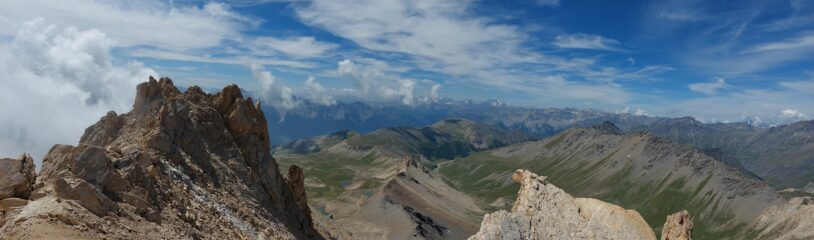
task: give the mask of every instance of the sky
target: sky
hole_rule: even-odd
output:
[[[0,93],[0,154],[11,157],[24,151],[43,153],[54,143],[75,143],[83,131],[108,111],[127,112],[132,104],[136,85],[151,76],[170,76],[176,84],[216,90],[234,82],[283,112],[307,101],[327,105],[351,101],[414,106],[442,98],[483,100],[496,99],[518,106],[591,108],[613,112],[673,117],[692,116],[706,122],[752,121],[757,122],[787,122],[810,119],[814,114],[814,29],[814,0],[768,1],[698,1],[690,0],[616,1],[536,0],[505,1],[443,0],[299,0],[222,1],[156,0],[132,1],[99,0],[23,1],[0,0]]]

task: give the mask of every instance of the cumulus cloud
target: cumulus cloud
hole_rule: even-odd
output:
[[[256,64],[251,64],[250,68],[252,75],[259,84],[259,94],[264,103],[275,107],[281,116],[280,121],[284,121],[285,113],[289,110],[299,105],[301,103],[294,97],[292,89],[282,84],[282,81],[272,74],[271,71],[266,70],[262,65]]]
[[[304,97],[305,97],[315,103],[323,105],[332,105],[336,104],[336,101],[331,93],[329,93],[327,89],[320,84],[316,82],[316,78],[310,75],[306,81],[305,80],[304,87]]]
[[[53,144],[76,144],[85,128],[94,123],[108,111],[114,110],[120,113],[130,110],[135,93],[135,88],[137,84],[146,80],[149,75],[157,75],[154,71],[137,62],[116,65],[111,54],[112,41],[104,32],[94,29],[85,30],[74,27],[67,27],[48,24],[44,19],[38,19],[23,23],[18,27],[9,43],[0,45],[0,71],[4,76],[0,80],[3,86],[0,90],[0,156],[14,156],[24,152],[30,152],[39,161]]]
[[[805,120],[809,118],[809,116],[794,109],[785,109],[781,111],[780,112],[780,117],[784,119],[795,120]]]
[[[653,115],[646,111],[647,110],[641,109],[637,109],[633,114],[633,115],[638,116],[645,116],[652,117]]]
[[[490,17],[475,14],[473,5],[478,1],[420,0],[414,1],[339,0],[316,0],[296,6],[295,11],[300,20],[308,25],[320,28],[353,42],[360,47],[373,53],[380,53],[387,56],[395,56],[422,71],[443,74],[467,83],[477,84],[490,89],[534,96],[536,101],[552,105],[586,106],[611,105],[626,101],[629,94],[618,85],[579,78],[586,69],[593,68],[596,59],[560,57],[544,54],[529,48],[529,40],[535,39],[521,28]],[[608,50],[622,50],[614,40],[601,38],[600,43]],[[360,80],[362,75],[357,74],[355,78],[361,90],[368,89],[372,85],[368,81]],[[573,90],[575,94],[565,94],[569,90]],[[391,83],[398,81],[385,81]]]
[[[555,37],[553,44],[559,48],[578,49],[591,49],[595,50],[618,51],[623,51],[623,49],[619,47],[620,43],[616,40],[603,37],[601,36],[578,33],[574,34],[559,35]]]
[[[715,81],[707,83],[696,83],[688,85],[688,88],[693,91],[698,92],[699,92],[710,95],[714,94],[720,89],[724,88],[728,86],[724,78],[716,78]]]
[[[438,93],[441,87],[441,85],[439,84],[433,84],[430,90],[430,92],[428,96],[431,99],[429,100],[434,100],[438,99],[439,95],[439,93]]]
[[[353,95],[374,101],[389,102],[397,101],[405,105],[412,105],[416,104],[418,99],[423,99],[435,95],[437,98],[437,93],[440,88],[440,84],[435,84],[431,86],[429,91],[423,98],[416,95],[417,81],[413,79],[406,79],[385,74],[385,72],[370,65],[365,65],[357,64],[350,60],[346,59],[338,62],[337,67],[337,71],[339,75],[352,81],[356,88],[354,89],[348,89]]]

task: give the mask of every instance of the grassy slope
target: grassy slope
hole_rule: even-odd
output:
[[[360,158],[349,157],[335,154],[319,153],[313,153],[305,155],[295,155],[277,156],[281,169],[286,169],[288,166],[296,164],[303,168],[309,179],[315,180],[322,185],[316,186],[306,186],[309,199],[326,198],[334,198],[339,196],[345,192],[345,186],[355,180],[361,180],[365,183],[358,189],[362,190],[375,188],[383,183],[383,179],[377,179],[371,176],[363,176],[359,171],[390,163],[377,161],[375,154],[368,154]]]
[[[667,215],[685,209],[693,213],[706,212],[705,217],[695,216],[694,237],[698,239],[717,239],[734,236],[744,230],[745,224],[734,222],[732,213],[727,209],[722,208],[720,203],[723,196],[717,195],[711,191],[701,192],[712,174],[696,185],[688,185],[685,179],[666,176],[660,181],[651,181],[643,182],[632,174],[632,166],[628,165],[616,168],[615,172],[610,175],[599,174],[619,149],[613,151],[606,151],[605,156],[590,164],[569,164],[576,161],[574,154],[568,153],[529,159],[520,159],[497,157],[487,151],[440,164],[438,170],[452,185],[473,196],[478,196],[485,202],[492,202],[499,198],[514,199],[518,186],[510,182],[509,177],[515,169],[523,168],[549,177],[549,181],[575,196],[596,198],[628,208],[632,208],[640,212],[647,222],[659,233]],[[549,149],[564,143],[563,134],[549,139],[544,148]]]

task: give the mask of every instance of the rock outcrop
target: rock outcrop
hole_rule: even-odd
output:
[[[502,239],[656,239],[655,234],[639,213],[634,210],[627,210],[617,206],[594,199],[586,198],[575,198],[546,181],[546,177],[541,177],[531,172],[524,170],[517,170],[513,176],[513,180],[520,183],[521,187],[511,212],[503,211],[487,214],[484,218],[479,232],[468,239],[473,240]]]
[[[16,159],[6,158],[0,159],[0,199],[11,198],[28,198],[31,191],[32,191],[36,176],[35,173],[35,169],[32,158],[27,154],[25,154]]]
[[[296,204],[303,213],[305,217],[304,219],[301,219],[300,224],[304,227],[313,227],[313,220],[311,216],[311,212],[307,202],[307,196],[304,182],[305,180],[305,176],[303,170],[298,165],[293,165],[288,168],[288,177],[287,181],[288,185],[292,192],[293,197]]]
[[[11,222],[0,227],[0,236],[5,239],[77,238],[82,239],[130,239],[134,238],[163,239],[322,239],[321,235],[314,229],[305,198],[302,170],[290,169],[290,180],[285,179],[271,155],[267,124],[259,103],[243,97],[239,88],[232,84],[216,94],[207,94],[197,87],[190,87],[184,92],[179,91],[169,78],[151,79],[139,85],[132,112],[124,114],[109,113],[97,123],[87,128],[78,146],[55,145],[44,158],[41,172],[34,182],[27,170],[32,160],[17,160],[22,167],[6,168],[22,174],[8,179],[15,179],[10,196],[28,197],[25,193],[30,191],[31,202],[19,209],[5,214],[2,223]],[[6,173],[1,173],[5,181]]]
[[[693,225],[690,215],[688,211],[685,210],[668,216],[662,230],[661,240],[691,240],[691,236]]]

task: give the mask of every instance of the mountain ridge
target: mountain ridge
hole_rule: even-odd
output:
[[[512,170],[522,167],[547,175],[549,181],[576,196],[597,198],[618,205],[638,210],[658,233],[666,216],[683,209],[690,210],[698,222],[697,232],[702,236],[716,238],[736,232],[740,232],[768,206],[780,201],[771,187],[738,171],[732,167],[717,161],[687,145],[676,145],[649,134],[616,135],[607,133],[600,129],[570,129],[558,135],[543,140],[519,144],[478,153],[465,158],[439,164],[437,171],[447,178],[453,186],[471,195],[481,196],[487,203],[510,197],[515,188],[510,182]]]
[[[289,178],[283,176],[270,152],[270,145],[266,121],[259,102],[244,98],[236,85],[229,85],[216,94],[206,94],[200,88],[192,87],[181,93],[169,78],[151,79],[138,85],[132,112],[123,114],[109,113],[87,129],[77,146],[55,145],[44,158],[42,167],[28,199],[16,199],[22,204],[4,209],[0,236],[11,239],[53,238],[99,239],[162,238],[251,238],[322,239],[322,235],[315,229],[306,202],[301,170],[295,167],[289,168]]]
[[[650,125],[633,127],[630,131],[645,131],[677,143],[692,145],[700,149],[707,149],[714,152],[723,161],[738,165],[764,179],[778,189],[790,187],[800,188],[814,181],[814,135],[814,120],[796,122],[786,125],[768,128],[757,128],[744,123],[729,123],[703,124],[673,119],[661,119]]]

